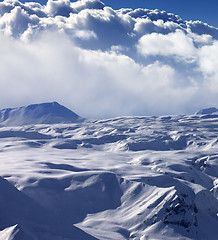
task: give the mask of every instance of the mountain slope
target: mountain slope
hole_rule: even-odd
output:
[[[209,108],[203,109],[202,109],[196,112],[196,115],[202,115],[211,114],[215,114],[216,113],[217,114],[218,113],[218,109],[214,107]]]
[[[56,102],[52,102],[48,103],[34,104],[22,107],[16,108],[11,108],[0,110],[0,124],[7,125],[16,125],[39,124],[43,124],[66,123],[72,123],[81,120],[81,118],[75,113],[63,106]]]
[[[60,220],[54,213],[50,212],[41,206],[37,204],[34,200],[30,198],[23,193],[19,191],[13,186],[3,178],[0,178],[0,213],[0,229],[2,230],[0,233],[0,239],[21,240],[28,240],[32,239],[37,240],[63,239],[61,238],[68,239],[95,239],[90,236],[77,228],[72,226],[71,224]]]
[[[74,240],[92,239],[92,236],[100,240],[145,240],[160,239],[175,240],[216,240],[218,233],[218,153],[218,115],[188,115],[151,117],[123,117],[101,120],[89,120],[67,124],[56,124],[28,125],[0,128],[0,175],[4,178],[0,178],[0,239],[26,240],[33,239],[55,239],[54,236]],[[84,234],[77,229],[73,225],[88,233],[77,238],[75,234]]]

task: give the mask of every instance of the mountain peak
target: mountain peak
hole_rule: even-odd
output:
[[[26,106],[15,108],[11,108],[0,110],[0,123],[4,125],[18,125],[39,124],[43,124],[66,123],[73,123],[78,121],[82,118],[69,109],[58,103],[59,102],[53,101],[55,102],[49,102],[37,104],[33,104]]]
[[[209,114],[218,113],[218,109],[214,107],[212,107],[208,108],[202,109],[197,112],[196,111],[196,115],[205,115]]]

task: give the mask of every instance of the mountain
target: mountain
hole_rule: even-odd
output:
[[[0,127],[0,240],[35,240],[59,239],[82,240],[95,238],[101,240],[147,239],[186,240],[217,240],[218,232],[218,138],[218,116],[214,115],[174,115],[155,117],[121,117],[103,120],[91,120],[61,125],[53,124]]]
[[[73,123],[78,121],[82,119],[82,118],[72,111],[56,102],[47,102],[49,103],[34,104],[26,106],[15,108],[9,108],[1,110],[0,111],[0,124],[10,126],[34,124],[44,124],[67,123]]]
[[[200,110],[197,112],[196,111],[196,115],[200,115],[213,114],[215,113],[218,114],[218,109],[214,107],[210,107],[212,108],[208,108]]]
[[[0,213],[0,240],[28,240],[32,239],[37,240],[41,239],[45,240],[56,239],[64,239],[68,240],[75,239],[81,239],[94,240],[94,238],[77,228],[66,222],[60,221],[55,214],[49,211],[41,206],[32,199],[27,196],[23,193],[18,190],[6,180],[0,177]]]

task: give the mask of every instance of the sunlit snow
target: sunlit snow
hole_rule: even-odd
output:
[[[73,239],[77,240],[90,239],[112,240],[135,239],[216,239],[217,235],[218,191],[217,192],[218,156],[217,152],[218,146],[217,136],[218,126],[218,115],[203,115],[148,117],[124,117],[102,120],[85,120],[74,123],[21,125],[17,126],[1,126],[0,131],[0,167],[1,171],[0,192],[1,226],[0,239]]]

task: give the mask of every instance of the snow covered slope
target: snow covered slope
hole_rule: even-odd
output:
[[[16,108],[11,108],[0,110],[0,124],[9,125],[14,125],[39,124],[43,124],[48,123],[46,124],[61,123],[70,123],[78,121],[80,118],[79,116],[70,110],[56,102],[50,102],[52,103],[33,104],[28,106]]]
[[[35,202],[35,201],[19,191],[12,185],[2,178],[0,178],[0,197],[1,195],[0,204],[0,225],[1,229],[7,227],[0,232],[0,239],[3,240],[9,239],[8,240],[14,239],[19,240],[41,239],[45,240],[58,239],[95,239],[75,227],[72,227],[71,224],[65,221],[58,219],[54,213],[50,212]]]
[[[218,113],[218,109],[214,107],[209,108],[203,109],[197,112],[196,111],[196,115],[201,115],[212,114],[216,113],[217,114]]]
[[[23,239],[64,239],[81,240],[85,239],[116,240],[132,239],[136,240],[153,239],[181,239],[216,240],[218,235],[218,120],[216,116],[193,115],[189,116],[133,117],[122,117],[111,119],[61,124],[46,124],[0,127],[0,239]]]

